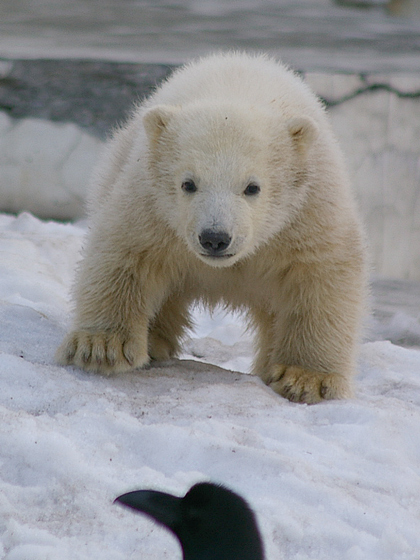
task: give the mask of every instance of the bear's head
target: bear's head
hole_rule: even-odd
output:
[[[294,220],[306,197],[309,154],[317,136],[317,126],[314,120],[305,116],[283,116],[251,106],[201,102],[183,107],[160,105],[146,110],[143,121],[149,145],[149,164],[157,210],[161,216],[200,260],[211,266],[226,267],[250,255]]]

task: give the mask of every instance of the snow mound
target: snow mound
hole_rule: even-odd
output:
[[[86,374],[74,368],[62,368],[54,365],[53,354],[70,321],[69,291],[85,229],[81,226],[42,222],[25,213],[18,217],[0,216],[0,301],[1,325],[0,350],[0,558],[7,560],[108,560],[182,558],[178,544],[170,534],[143,517],[112,504],[117,495],[136,488],[153,488],[181,495],[195,482],[207,479],[223,483],[246,497],[256,512],[266,546],[267,560],[332,560],[419,560],[420,540],[420,351],[398,347],[387,341],[371,342],[362,346],[356,398],[346,401],[332,401],[312,406],[293,404],[273,394],[258,378],[217,366],[248,372],[252,355],[250,334],[244,334],[240,317],[215,313],[212,318],[202,310],[196,310],[197,328],[183,348],[185,360],[175,360],[143,371],[110,378]]]

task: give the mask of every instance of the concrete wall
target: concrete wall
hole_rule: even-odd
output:
[[[372,76],[308,73],[305,78],[328,105],[334,128],[346,155],[355,190],[366,226],[375,274],[401,279],[420,280],[420,78],[398,75]],[[30,211],[43,218],[70,219],[82,217],[88,177],[103,144],[103,136],[95,127],[83,126],[78,119],[66,123],[25,115],[16,118],[0,111],[0,210],[8,212]]]
[[[420,77],[399,75],[375,76],[309,74],[305,77],[312,86],[328,103],[333,126],[347,158],[349,169],[367,231],[375,274],[402,279],[420,280]]]

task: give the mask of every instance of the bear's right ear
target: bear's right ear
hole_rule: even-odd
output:
[[[288,130],[293,142],[302,153],[306,153],[309,147],[313,144],[317,137],[319,131],[318,126],[312,118],[305,116],[299,116],[291,119],[288,123]]]
[[[172,118],[180,110],[175,107],[164,105],[159,105],[146,111],[143,117],[143,124],[150,143],[155,143],[159,138],[162,132],[166,127]]]

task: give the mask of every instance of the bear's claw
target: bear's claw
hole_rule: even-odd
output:
[[[348,380],[344,376],[333,373],[325,373],[312,370],[297,366],[287,366],[283,364],[277,364],[271,368],[270,375],[267,381],[267,385],[280,395],[292,402],[312,404],[317,403],[323,400],[346,398],[350,397],[352,393]]]
[[[67,336],[57,351],[56,356],[56,361],[61,365],[74,365],[83,369],[89,372],[94,372],[109,375],[115,373],[122,373],[146,365],[149,361],[148,355],[144,356],[138,351],[139,346],[131,339],[126,340],[121,335],[104,332],[97,332],[93,333],[85,331],[75,331]]]

